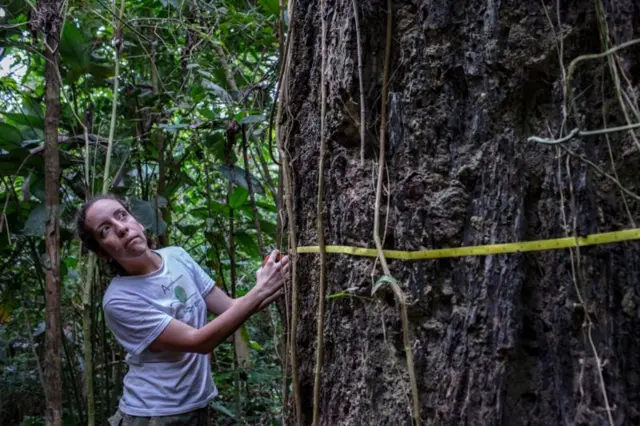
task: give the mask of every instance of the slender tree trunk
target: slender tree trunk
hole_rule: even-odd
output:
[[[524,2],[473,0],[463,1],[394,0],[388,102],[381,105],[386,35],[386,0],[358,1],[363,59],[361,92],[352,0],[326,0],[326,10],[319,11],[319,1],[296,0],[291,29],[295,34],[284,90],[289,94],[281,132],[291,159],[296,246],[316,245],[320,98],[321,15],[327,19],[327,93],[324,213],[327,244],[374,248],[373,229],[376,210],[380,213],[380,235],[384,249],[421,250],[556,238],[626,229],[639,220],[640,198],[626,193],[627,210],[619,186],[638,195],[640,156],[630,132],[609,133],[611,152],[604,135],[590,136],[551,146],[526,140],[530,136],[561,138],[575,128],[591,130],[628,125],[626,116],[636,117],[640,50],[635,45],[616,52],[614,56],[582,61],[570,70],[570,62],[580,55],[605,51],[640,36],[640,5],[630,0],[577,2],[564,0]],[[414,360],[421,422],[426,425],[640,425],[640,273],[640,244],[633,242],[583,248],[417,261],[389,259],[389,269],[408,300],[409,338]],[[413,407],[400,310],[389,286],[383,286],[372,296],[372,286],[384,273],[375,259],[341,254],[327,254],[327,293],[340,296],[326,299],[324,358],[320,378],[319,425],[411,425]],[[319,264],[319,254],[298,254],[299,322],[295,333],[303,425],[312,423]],[[376,143],[382,130],[387,136],[381,205],[375,205],[378,158]],[[366,110],[365,167],[360,167],[360,95],[362,91]],[[379,130],[383,107],[388,118],[387,127]]]
[[[234,210],[230,205],[230,201],[233,190],[233,183],[229,181],[227,193],[227,204],[229,208],[229,248],[230,268],[231,290],[231,297],[236,298],[236,284],[237,286],[235,257],[236,251],[235,245]],[[237,346],[239,345],[242,338],[240,330],[237,330],[233,336],[234,345],[233,360],[234,382],[234,398],[236,415],[241,417],[241,382],[237,352]],[[225,162],[230,168],[233,167],[232,155],[239,127],[238,123],[233,120],[229,120],[227,128],[227,143],[225,149]]]
[[[60,115],[60,87],[58,75],[58,65],[59,55],[58,50],[61,22],[60,11],[61,3],[55,0],[43,0],[38,3],[38,12],[39,26],[45,42],[44,50],[45,64],[45,102],[46,110],[44,131],[45,135],[45,216],[46,262],[46,311],[45,315],[46,327],[45,341],[46,353],[44,363],[44,369],[46,384],[46,424],[52,426],[61,425],[62,415],[61,317],[60,304],[59,218],[60,171],[58,141],[58,126]]]
[[[94,253],[90,253],[87,259],[85,281],[82,298],[83,306],[83,329],[84,381],[86,394],[87,416],[87,426],[93,426],[95,423],[95,406],[93,348],[92,341],[92,330],[94,322],[92,296],[94,284],[96,261]]]

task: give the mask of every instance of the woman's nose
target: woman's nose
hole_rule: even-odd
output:
[[[128,229],[127,225],[122,223],[118,223],[117,225],[116,223],[116,231],[118,236],[120,237],[124,236],[128,233]]]

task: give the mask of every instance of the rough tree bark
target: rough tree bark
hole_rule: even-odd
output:
[[[45,394],[47,403],[46,410],[46,424],[52,426],[60,425],[62,420],[61,327],[60,292],[59,229],[59,210],[60,174],[58,140],[58,126],[60,115],[60,87],[58,73],[59,54],[58,50],[61,22],[60,10],[61,4],[56,0],[40,0],[37,5],[34,27],[39,29],[43,37],[45,65],[45,102],[46,110],[44,131],[45,137],[45,202],[46,276],[46,321],[44,370],[46,385]]]
[[[554,1],[460,1],[398,0],[394,2],[387,158],[389,211],[383,198],[384,247],[388,249],[417,250],[585,235],[628,228],[638,217],[638,200],[627,195],[628,215],[618,186],[582,160],[561,148],[526,141],[528,136],[560,137],[574,128],[596,129],[626,124],[606,58],[579,63],[572,80],[574,107],[564,115],[564,76],[571,60],[579,55],[604,51],[596,2]],[[389,266],[412,303],[408,308],[423,425],[608,425],[604,387],[615,425],[640,424],[640,334],[639,285],[640,248],[633,242],[569,250],[413,262],[393,260]],[[399,312],[392,294],[381,290],[371,299],[371,284],[383,273],[373,259],[329,254],[328,259],[328,293],[354,289],[354,296],[327,299],[325,351],[321,382],[320,425],[402,425],[411,423],[411,400]],[[359,1],[364,61],[364,96],[368,115],[366,165],[360,168],[358,60],[352,0],[325,0],[328,24],[327,115],[328,150],[325,165],[325,224],[327,244],[373,247],[375,172],[385,38],[386,0]],[[297,246],[317,244],[315,208],[320,127],[320,1],[296,0],[293,24],[294,35],[282,134],[292,159]],[[300,305],[297,347],[304,424],[311,423],[319,265],[318,255],[300,254],[298,266]],[[640,156],[630,133],[610,133],[611,159],[605,136],[573,139],[563,146],[584,157],[637,193]],[[639,37],[640,11],[636,1],[602,1],[611,46]],[[637,103],[639,46],[620,51],[614,62],[627,76],[619,75],[627,110]]]

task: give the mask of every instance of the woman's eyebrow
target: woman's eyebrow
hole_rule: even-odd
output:
[[[99,231],[101,227],[107,224],[108,220],[109,219],[106,219],[104,220],[97,225],[95,229],[97,231]]]

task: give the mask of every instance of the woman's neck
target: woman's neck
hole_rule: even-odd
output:
[[[120,265],[125,269],[130,276],[143,275],[149,274],[158,270],[162,265],[162,260],[161,256],[151,250],[147,250],[141,255],[133,259],[127,259],[117,260]]]

